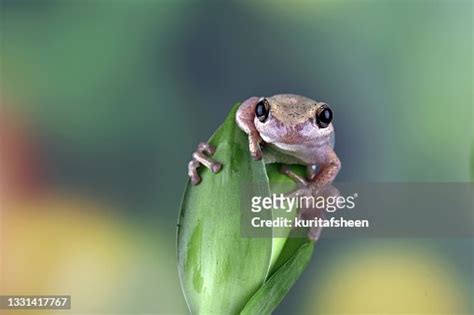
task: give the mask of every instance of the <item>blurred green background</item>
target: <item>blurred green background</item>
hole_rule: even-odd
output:
[[[248,97],[291,92],[329,103],[335,114],[336,150],[344,166],[337,180],[348,182],[469,182],[473,141],[473,3],[469,1],[233,1],[98,0],[52,1],[0,1],[1,94],[0,129],[2,160],[8,207],[3,207],[0,219],[0,287],[2,294],[72,294],[73,313],[141,313],[178,314],[187,313],[176,272],[175,233],[179,204],[186,179],[187,163],[197,144],[210,136],[226,116],[232,104]],[[317,245],[313,262],[279,309],[280,314],[407,313],[469,314],[473,312],[473,239],[387,239],[323,240]]]

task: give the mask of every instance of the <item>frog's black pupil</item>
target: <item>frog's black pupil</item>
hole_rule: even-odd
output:
[[[319,110],[317,116],[317,122],[320,128],[325,128],[331,123],[332,119],[332,112],[330,108],[326,106],[325,106]]]
[[[267,119],[268,115],[268,111],[264,98],[257,103],[256,110],[255,110],[257,118],[262,122],[263,122]]]

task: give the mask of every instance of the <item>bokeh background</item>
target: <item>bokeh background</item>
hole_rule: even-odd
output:
[[[468,182],[473,171],[473,3],[469,1],[385,1],[184,1],[146,0],[0,1],[1,96],[0,139],[1,210],[0,215],[0,294],[71,294],[73,307],[70,314],[121,313],[185,314],[187,309],[180,290],[176,268],[175,233],[180,199],[185,185],[187,163],[198,142],[206,140],[224,119],[233,103],[250,96],[292,92],[329,103],[335,112],[336,150],[344,166],[337,180],[348,182]],[[278,314],[379,314],[384,313],[473,314],[474,239],[437,238],[433,239],[359,239],[323,240],[317,245],[311,265],[277,311]]]

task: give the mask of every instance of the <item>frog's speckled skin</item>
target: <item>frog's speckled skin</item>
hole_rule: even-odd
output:
[[[318,107],[318,103],[312,100],[302,96],[289,94],[281,94],[266,98],[269,102],[271,106],[271,113],[273,118],[283,123],[287,126],[296,126],[299,124],[303,124],[309,120],[314,119]]]

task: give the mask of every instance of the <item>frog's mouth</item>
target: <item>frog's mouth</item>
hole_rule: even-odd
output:
[[[266,135],[261,135],[262,139],[267,143],[270,143],[278,147],[284,148],[295,147],[300,149],[298,150],[304,150],[304,148],[319,147],[330,143],[331,139],[331,133],[319,134],[317,136],[311,135],[313,136],[303,136],[297,133],[295,134],[287,134],[279,138],[268,138],[264,136]]]

